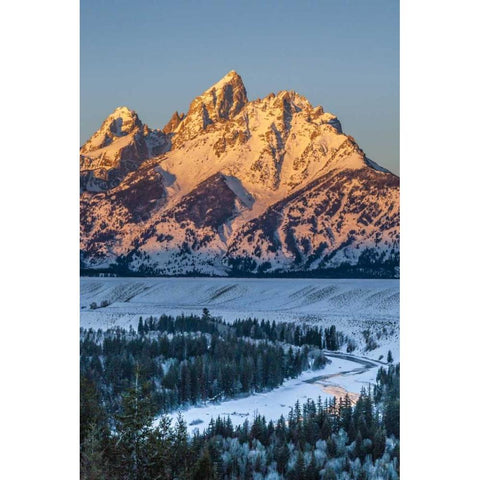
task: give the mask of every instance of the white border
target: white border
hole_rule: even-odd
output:
[[[473,478],[477,475],[478,411],[476,394],[478,325],[479,314],[476,304],[479,271],[477,245],[479,162],[477,134],[479,105],[478,44],[478,3],[473,1],[401,0],[401,153],[400,158],[401,202],[401,476],[406,479],[436,478]]]
[[[40,2],[31,0],[18,2],[5,2],[2,6],[0,40],[2,51],[1,94],[1,196],[2,324],[1,343],[2,389],[1,400],[2,460],[0,468],[3,478],[43,478],[54,479],[79,478],[78,444],[78,329],[79,325],[78,232],[79,54],[79,5],[77,1],[49,0]]]

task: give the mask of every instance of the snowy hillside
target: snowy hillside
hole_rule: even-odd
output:
[[[175,112],[163,130],[152,130],[140,121],[137,114],[123,106],[114,111],[81,150],[81,234],[82,264],[85,269],[111,270],[121,274],[131,271],[149,275],[175,275],[198,273],[210,275],[277,274],[283,272],[312,272],[351,276],[398,276],[399,250],[399,178],[368,159],[352,137],[343,133],[339,120],[294,91],[282,91],[250,102],[240,76],[233,71],[192,101],[187,114]]]
[[[377,360],[382,354],[385,359],[389,349],[398,360],[399,310],[399,280],[263,279],[201,278],[112,278],[82,277],[81,282],[81,325],[86,328],[106,328],[114,326],[127,327],[132,324],[136,328],[140,316],[189,313],[201,314],[203,308],[208,308],[212,315],[219,316],[230,322],[238,318],[255,317],[272,321],[298,321],[314,323],[327,327],[334,323],[338,330],[347,333],[357,344],[356,352]],[[370,337],[366,338],[365,331],[370,331]],[[370,344],[371,349],[367,350],[367,339]]]

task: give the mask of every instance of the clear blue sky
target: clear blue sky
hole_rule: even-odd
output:
[[[233,69],[242,75],[250,100],[284,89],[292,89],[307,97],[312,104],[322,106],[339,117],[345,132],[353,136],[371,159],[398,174],[399,166],[399,0],[353,0],[223,1],[179,0],[173,1],[135,0],[81,0],[81,142],[85,142],[116,106],[125,105],[135,110],[143,122],[154,128],[162,128],[175,110],[186,112],[191,100]]]

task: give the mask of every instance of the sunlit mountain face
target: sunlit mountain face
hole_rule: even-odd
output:
[[[293,91],[283,91],[250,101],[241,77],[232,70],[222,79],[193,100],[187,114],[175,112],[163,129],[154,130],[143,124],[135,112],[125,107],[117,108],[80,150],[81,199],[81,259],[83,268],[149,275],[276,275],[289,274],[329,276],[398,276],[399,254],[399,178],[370,160],[351,136],[344,133],[337,117]]]

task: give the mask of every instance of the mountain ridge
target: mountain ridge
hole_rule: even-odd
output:
[[[306,98],[293,91],[283,91],[249,102],[243,80],[234,70],[192,100],[187,114],[175,112],[162,130],[153,130],[143,124],[133,110],[120,106],[105,120],[100,128],[81,148],[81,267],[155,275],[180,275],[196,273],[210,275],[269,275],[308,272],[345,271],[374,276],[398,276],[399,252],[399,178],[369,159],[351,136],[344,134],[338,118],[321,107],[313,107]]]

